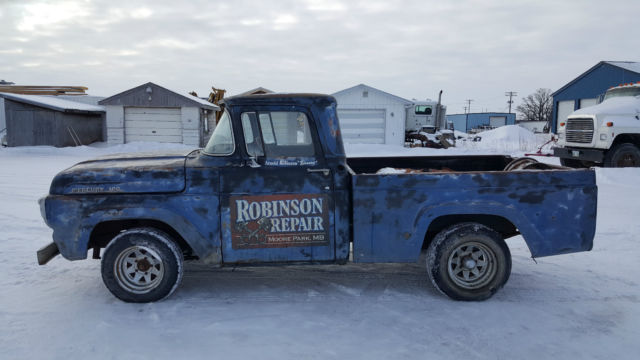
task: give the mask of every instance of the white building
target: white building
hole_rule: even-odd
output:
[[[337,101],[337,108],[342,136],[345,143],[366,143],[404,145],[405,135],[405,129],[406,107],[412,105],[412,101],[388,93],[363,84],[339,91],[333,94]]]

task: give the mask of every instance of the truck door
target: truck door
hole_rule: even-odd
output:
[[[237,150],[243,152],[245,158],[242,164],[224,167],[221,173],[221,192],[222,250],[224,263],[307,261],[329,261],[335,259],[334,220],[333,186],[331,172],[326,165],[315,127],[311,123],[311,115],[304,108],[271,106],[267,108],[241,107],[233,109],[234,122],[234,131],[241,132],[242,136],[235,136],[238,142]]]

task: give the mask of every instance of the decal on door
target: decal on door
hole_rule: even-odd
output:
[[[313,194],[286,194],[282,195],[246,196],[230,196],[232,249],[271,248],[306,246],[329,246],[329,232],[328,199],[327,195]]]

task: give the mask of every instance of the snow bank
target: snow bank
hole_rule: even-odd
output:
[[[507,125],[495,129],[468,136],[465,140],[459,142],[461,146],[471,149],[477,149],[492,150],[505,153],[509,153],[515,151],[531,151],[535,150],[541,145],[536,134],[522,127],[515,125]],[[473,141],[474,138],[479,138],[481,141]]]

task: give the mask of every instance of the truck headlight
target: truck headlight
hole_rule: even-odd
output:
[[[606,141],[607,139],[607,134],[603,134],[605,133],[601,134],[600,135],[600,140],[602,141]]]
[[[560,134],[560,131],[557,135],[559,140],[560,139],[564,139],[565,135],[564,132],[561,132]]]

